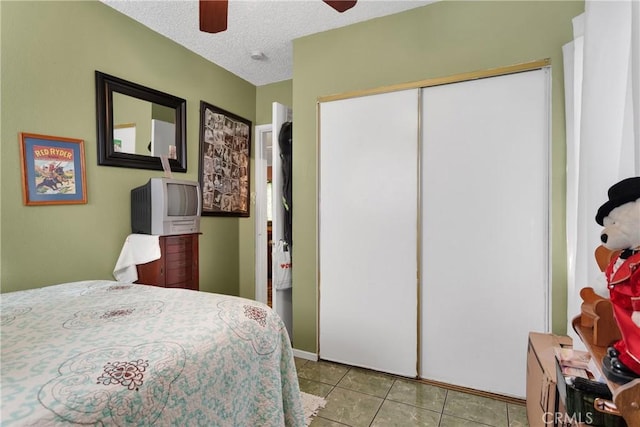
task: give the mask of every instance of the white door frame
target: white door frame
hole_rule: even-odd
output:
[[[270,134],[271,138],[272,194],[273,200],[281,200],[281,171],[278,141],[278,134],[283,123],[292,119],[292,113],[290,108],[275,101],[272,105],[272,124],[259,125],[255,127],[256,144],[255,165],[255,253],[255,300],[267,303],[268,294],[267,287],[268,274],[267,265],[267,212],[266,183],[268,158],[267,142]],[[292,289],[277,290],[272,286],[272,296],[271,307],[282,319],[287,329],[290,338],[292,339]],[[283,235],[283,221],[284,209],[281,204],[274,202],[272,216],[272,241],[277,242]],[[273,264],[275,261],[272,257],[272,271],[276,271]]]
[[[255,285],[255,299],[266,304],[268,296],[267,285],[268,276],[267,257],[267,185],[266,179],[268,162],[266,145],[268,140],[268,135],[272,133],[272,124],[260,125],[255,127],[256,144],[255,159],[254,163],[255,167],[254,175],[255,177]]]

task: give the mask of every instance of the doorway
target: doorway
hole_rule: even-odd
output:
[[[284,123],[292,120],[292,112],[290,108],[284,105],[274,102],[272,110],[272,124],[256,126],[255,131],[256,138],[255,161],[256,193],[255,244],[256,273],[255,292],[256,300],[271,306],[281,318],[286,326],[289,337],[293,339],[292,288],[275,290],[270,284],[270,271],[274,272],[272,253],[276,243],[284,238],[284,227],[285,217],[283,204],[278,202],[282,200],[282,192],[283,176],[278,139],[279,132]]]

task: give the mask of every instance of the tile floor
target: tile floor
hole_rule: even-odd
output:
[[[443,388],[413,380],[348,366],[324,361],[315,362],[296,358],[300,389],[305,392],[325,397],[327,401],[325,408],[320,410],[310,427],[394,427],[426,426],[431,427],[469,427],[482,426],[505,427],[528,427],[525,405],[516,403],[508,403],[504,401]]]

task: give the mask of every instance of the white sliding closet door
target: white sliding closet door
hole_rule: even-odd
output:
[[[433,87],[423,89],[422,130],[422,280],[421,377],[467,387],[518,397],[525,397],[527,339],[529,331],[548,332],[548,251],[549,221],[548,160],[550,103],[549,70],[545,69]]]
[[[417,376],[417,249],[418,123],[418,89],[320,103],[319,276],[319,351],[322,359],[408,376]]]

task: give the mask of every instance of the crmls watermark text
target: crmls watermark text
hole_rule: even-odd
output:
[[[583,414],[577,414],[575,413],[571,415],[566,413],[558,412],[545,412],[542,416],[543,423],[546,425],[563,425],[567,424],[574,425],[579,423],[592,424],[593,422],[593,412],[587,412]]]

